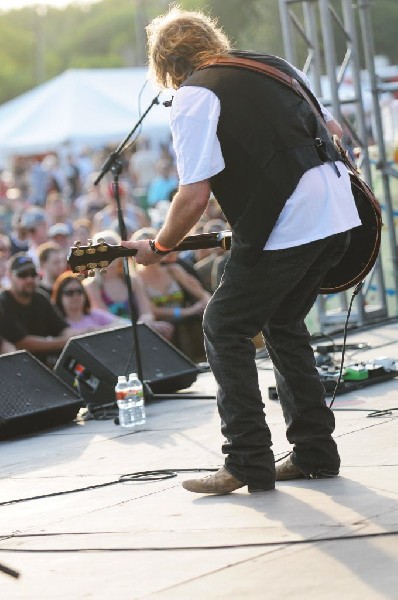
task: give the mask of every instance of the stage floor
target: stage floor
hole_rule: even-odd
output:
[[[172,479],[118,483],[120,476],[149,470],[215,468],[221,465],[219,420],[214,400],[182,398],[148,403],[146,429],[137,433],[126,432],[109,420],[77,422],[1,443],[1,480],[0,502],[49,495],[113,482],[117,483],[82,491],[0,506],[0,563],[21,573],[18,580],[0,572],[0,593],[3,600],[156,599],[160,600],[227,599],[308,600],[345,599],[398,599],[398,411],[369,418],[369,412],[398,407],[397,379],[392,380],[338,396],[335,403],[337,426],[335,435],[342,459],[341,477],[329,480],[306,480],[278,483],[275,491],[250,495],[245,488],[227,496],[201,496],[184,491],[180,481],[196,475],[181,473]],[[348,343],[364,342],[372,347],[364,352],[348,351],[349,363],[382,356],[398,359],[398,324],[350,333]],[[279,401],[268,400],[268,387],[275,384],[269,361],[258,359],[258,368],[277,459],[289,450]],[[188,392],[215,393],[215,381],[210,373],[202,373]]]

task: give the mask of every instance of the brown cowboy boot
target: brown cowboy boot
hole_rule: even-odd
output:
[[[290,454],[284,461],[276,465],[276,480],[279,481],[289,480],[300,479],[306,478],[305,474],[297,467],[293,463],[291,460]]]
[[[323,479],[336,477],[340,474],[338,470],[315,468],[311,473],[307,474],[300,470],[292,461],[290,455],[282,462],[276,466],[276,480],[279,481],[293,480],[306,478],[307,479]]]
[[[221,467],[217,472],[209,476],[199,479],[194,479],[185,481],[181,484],[186,490],[197,493],[228,494],[235,490],[243,487],[248,484],[243,483],[237,479],[226,470],[225,467]],[[250,493],[258,491],[264,491],[275,488],[273,487],[261,489],[248,486],[248,490]]]

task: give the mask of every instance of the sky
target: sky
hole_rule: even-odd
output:
[[[49,6],[58,7],[65,7],[66,5],[75,3],[78,4],[87,4],[92,3],[99,0],[0,0],[0,9],[3,10],[19,9],[28,6],[32,6],[36,5],[41,6],[45,5]]]

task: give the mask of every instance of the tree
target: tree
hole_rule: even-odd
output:
[[[45,14],[40,15],[35,8],[27,8],[0,13],[0,104],[31,88],[42,80],[51,78],[70,68],[95,67],[117,67],[143,65],[146,61],[144,25],[154,17],[167,11],[171,0],[103,0],[92,5],[72,5],[64,9],[48,8]],[[180,0],[180,4],[187,9],[204,9],[217,18],[235,47],[284,55],[278,5],[277,0]],[[396,42],[396,24],[398,20],[398,2],[389,0],[373,0],[372,9],[376,53],[386,54],[393,62],[398,62],[398,50]],[[339,6],[341,0],[330,0]]]

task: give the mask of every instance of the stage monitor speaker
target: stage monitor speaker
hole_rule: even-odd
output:
[[[78,382],[79,393],[87,403],[107,404],[114,402],[114,389],[119,375],[125,375],[137,371],[136,356],[132,324],[74,337],[69,340],[57,362],[54,371],[66,384],[72,387]],[[172,345],[145,324],[137,324],[137,332],[144,380],[154,394],[169,394],[187,388],[196,380],[199,370],[195,364]]]
[[[80,396],[38,360],[25,350],[8,354],[0,355],[0,439],[5,439],[17,435],[24,434],[71,421],[75,418],[79,410],[84,404]]]

